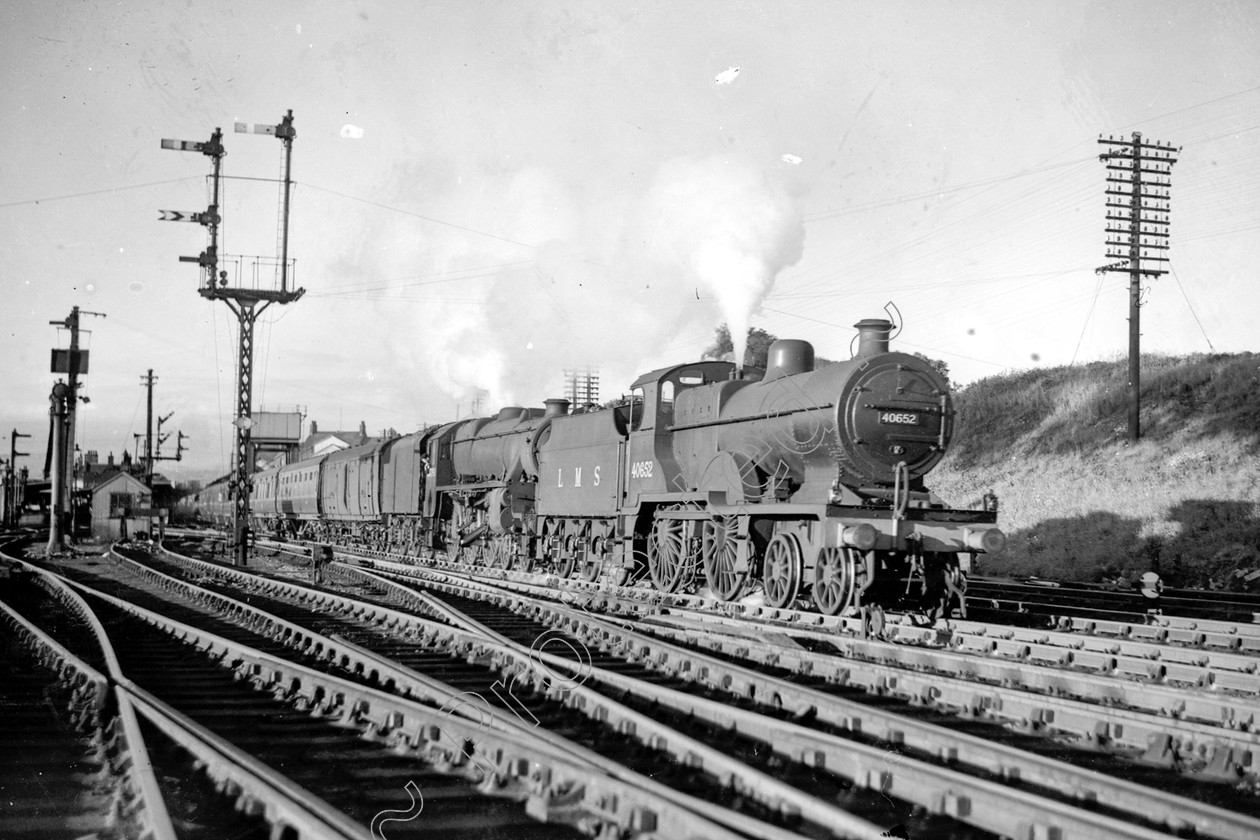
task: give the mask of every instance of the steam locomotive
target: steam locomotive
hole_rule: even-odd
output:
[[[999,552],[1005,545],[992,496],[977,510],[948,509],[924,487],[924,476],[942,459],[952,435],[954,413],[948,383],[923,359],[889,350],[890,321],[871,319],[858,322],[858,347],[852,359],[815,368],[813,346],[801,340],[779,340],[771,346],[765,373],[714,360],[679,364],[645,373],[634,382],[629,399],[612,409],[570,412],[567,400],[548,400],[544,409],[505,407],[495,416],[460,420],[416,433],[260,471],[253,476],[253,528],[283,537],[326,542],[409,557],[515,569],[541,568],[593,582],[604,574],[622,584],[644,579],[663,592],[693,591],[705,585],[718,600],[734,601],[760,588],[769,606],[788,607],[807,597],[817,611],[831,615],[862,605],[896,606],[938,617],[964,604],[965,575],[978,554]],[[230,499],[214,484],[204,491],[207,510],[230,514]]]

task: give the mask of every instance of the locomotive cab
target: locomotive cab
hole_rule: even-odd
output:
[[[631,508],[657,494],[686,492],[692,489],[681,473],[674,452],[671,433],[679,396],[690,389],[729,381],[736,367],[730,362],[706,361],[658,369],[642,376],[632,384],[630,405],[626,479],[626,502]]]

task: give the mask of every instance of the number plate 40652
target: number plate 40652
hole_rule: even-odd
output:
[[[879,416],[879,423],[884,424],[909,425],[920,425],[919,415],[915,413],[901,412],[881,412]]]

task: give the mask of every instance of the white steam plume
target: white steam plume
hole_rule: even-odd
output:
[[[785,189],[748,160],[722,159],[677,159],[661,166],[647,189],[636,192],[599,184],[592,189],[612,199],[592,200],[541,168],[478,175],[482,188],[462,202],[438,201],[426,193],[426,215],[459,219],[465,228],[504,234],[514,242],[465,235],[418,240],[401,220],[395,232],[378,228],[359,251],[383,277],[423,278],[423,303],[380,306],[393,359],[420,372],[457,401],[467,401],[475,388],[488,391],[483,413],[511,404],[536,405],[563,392],[563,370],[588,365],[599,365],[603,400],[614,398],[646,367],[680,359],[662,357],[662,349],[690,326],[713,323],[717,314],[727,321],[741,361],[748,325],[778,271],[801,257],[804,233],[800,215]],[[422,416],[431,416],[422,393],[416,400]],[[712,294],[717,308],[696,299]],[[448,250],[418,250],[454,242]]]
[[[781,269],[798,261],[803,251],[804,231],[799,211],[786,189],[748,161],[713,158],[701,161],[673,161],[661,169],[649,204],[656,208],[660,237],[686,262],[698,281],[715,296],[721,313],[730,330],[737,364],[743,366],[749,325]]]

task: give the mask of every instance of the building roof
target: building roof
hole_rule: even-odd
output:
[[[299,453],[299,459],[304,459],[313,455],[357,446],[377,441],[379,438],[368,435],[361,429],[356,431],[342,431],[316,432],[310,435],[302,442]]]
[[[81,476],[84,488],[93,489],[100,484],[119,474],[128,474],[143,484],[143,478],[134,472],[134,464],[131,470],[119,465],[96,464],[89,464],[84,466]],[[152,477],[152,485],[155,489],[160,486],[171,486],[170,480],[158,473],[154,473]]]
[[[112,486],[121,483],[137,489],[141,492],[150,492],[150,488],[145,485],[140,479],[122,470],[115,469],[110,472],[99,475],[89,486],[93,494],[99,493]]]

